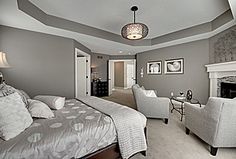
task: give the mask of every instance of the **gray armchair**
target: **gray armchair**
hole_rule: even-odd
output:
[[[218,148],[223,147],[236,147],[236,100],[234,99],[219,98],[215,97],[210,97],[206,105],[201,107],[198,105],[193,105],[185,102],[185,120],[186,134],[189,134],[191,131],[211,146],[211,153],[214,157],[217,153]]]
[[[157,97],[155,91],[153,90],[146,90],[143,88],[139,87],[137,84],[132,86],[132,89],[136,103],[138,111],[139,111],[149,118],[160,118],[165,119],[165,123],[167,124],[168,123],[169,113],[169,105],[170,101],[169,98],[163,97]]]

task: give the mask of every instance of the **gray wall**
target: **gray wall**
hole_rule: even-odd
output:
[[[17,88],[22,89],[29,93],[32,97],[39,94],[48,94],[64,96],[70,98],[74,97],[74,40],[57,36],[40,33],[18,29],[4,26],[0,26],[0,50],[6,52],[8,60],[12,68],[6,69],[0,69],[4,73],[4,77],[8,83]]]
[[[107,73],[108,67],[107,69],[108,64],[109,56],[107,55],[95,53],[91,53],[91,67],[96,68],[97,72],[98,72],[97,76],[101,78],[103,80],[107,80],[107,75],[108,77]]]
[[[114,62],[114,86],[117,87],[124,87],[124,62]]]
[[[176,96],[180,91],[186,92],[189,89],[191,89],[195,98],[199,99],[201,103],[206,103],[209,96],[209,81],[205,66],[204,65],[209,63],[209,40],[200,40],[202,41],[197,41],[189,43],[159,49],[137,54],[137,78],[138,84],[143,85],[147,89],[156,89],[159,96],[165,96],[169,97],[172,90]],[[164,67],[164,60],[171,59],[174,58],[184,58],[184,74],[172,75],[166,75],[163,73],[164,69],[162,69],[162,75],[147,75],[146,66],[147,62],[150,61],[161,60]],[[142,79],[140,76],[140,70],[143,66],[144,70],[144,76]]]
[[[235,61],[236,59],[236,26],[234,26],[214,36],[209,39],[210,47],[210,55],[209,53],[210,59],[210,63],[215,63],[231,61]]]

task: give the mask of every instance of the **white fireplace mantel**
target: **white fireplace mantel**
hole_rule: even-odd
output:
[[[207,68],[207,72],[209,72],[210,84],[210,96],[212,97],[217,96],[217,79],[220,78],[231,76],[236,76],[236,61],[232,61],[232,62],[219,63],[215,64],[211,64],[205,65]]]

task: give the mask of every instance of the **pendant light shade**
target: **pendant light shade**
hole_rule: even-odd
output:
[[[132,23],[130,23],[126,25],[122,28],[121,33],[122,37],[130,40],[137,40],[142,39],[146,37],[148,33],[148,28],[145,24],[141,23],[136,23],[135,18],[136,18],[135,15],[135,11],[139,10],[137,6],[133,6],[131,9],[134,13],[134,22]]]

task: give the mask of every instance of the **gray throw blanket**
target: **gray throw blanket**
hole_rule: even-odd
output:
[[[80,97],[79,100],[92,107],[108,115],[112,118],[115,125],[118,137],[118,141],[122,158],[127,159],[136,153],[147,150],[147,145],[143,126],[140,115],[134,110],[125,106],[112,102],[95,97]]]

